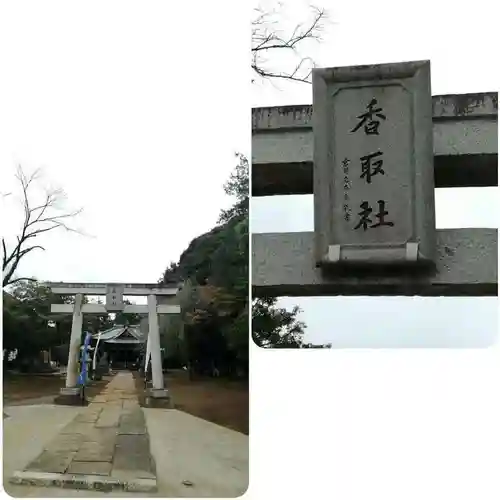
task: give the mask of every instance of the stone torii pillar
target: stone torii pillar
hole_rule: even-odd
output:
[[[82,307],[83,303],[83,294],[76,294],[74,307],[71,332],[68,358],[65,389],[64,387],[62,394],[73,395],[78,394],[77,379],[78,381],[78,359],[80,351],[81,337],[82,333],[83,319]]]
[[[148,318],[149,332],[147,342],[147,352],[150,352],[151,356],[153,387],[151,394],[152,397],[167,397],[167,392],[164,387],[164,382],[162,364],[160,345],[159,324],[157,310],[157,299],[155,295],[152,294],[148,296]]]
[[[141,284],[57,283],[46,283],[54,294],[75,296],[75,304],[51,304],[52,313],[72,313],[73,317],[67,367],[66,384],[55,401],[64,404],[80,404],[80,390],[77,385],[78,375],[78,361],[80,349],[84,313],[103,314],[115,312],[148,314],[149,332],[147,342],[147,351],[151,353],[151,358],[153,377],[153,386],[146,401],[155,406],[154,401],[163,400],[169,402],[170,398],[164,384],[160,344],[158,314],[180,314],[180,306],[175,303],[157,305],[157,296],[166,296],[174,301],[179,289],[178,285],[163,287],[156,284]],[[148,296],[148,305],[124,305],[123,300],[123,295]],[[83,295],[106,295],[106,304],[83,304]]]

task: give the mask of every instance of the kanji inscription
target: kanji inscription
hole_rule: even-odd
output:
[[[345,261],[371,264],[417,260],[429,262],[434,259],[435,239],[432,101],[430,90],[430,69],[427,61],[383,65],[318,69],[313,72],[314,187],[315,209],[315,257],[319,266]]]

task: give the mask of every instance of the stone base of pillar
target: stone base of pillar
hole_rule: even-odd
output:
[[[54,404],[72,406],[85,406],[89,404],[86,398],[82,398],[81,394],[81,390],[79,387],[69,388],[64,387],[60,389],[60,394],[54,398]]]
[[[168,390],[166,389],[157,389],[151,388],[146,390],[146,393],[144,401],[144,406],[154,408],[160,408],[173,409],[173,404],[172,399]]]

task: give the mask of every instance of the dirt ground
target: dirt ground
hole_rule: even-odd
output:
[[[56,396],[60,388],[64,386],[64,379],[56,375],[42,375],[4,374],[3,385],[3,397],[4,405],[14,402],[53,395]]]
[[[248,383],[214,378],[202,378],[190,380],[187,373],[181,370],[171,370],[165,377],[165,386],[170,390],[175,408],[217,424],[248,435],[249,429],[249,398]],[[65,378],[60,375],[20,375],[4,374],[3,393],[4,405],[19,405],[39,403],[49,403],[59,393],[59,389],[64,386]],[[100,392],[112,377],[104,377],[102,381],[92,383],[86,390],[86,397],[91,398]],[[137,387],[142,391],[143,383],[138,383]]]
[[[249,435],[249,397],[248,382],[232,381],[215,378],[209,378],[189,380],[188,374],[184,371],[170,371],[165,377],[165,385],[171,392],[175,408],[220,425]]]
[[[48,402],[59,394],[59,389],[65,386],[65,375],[51,374],[44,375],[26,374],[8,374],[4,373],[3,386],[3,401],[4,405],[17,405],[30,404],[38,402]],[[93,382],[86,388],[85,393],[88,398],[91,398],[99,393],[106,386],[111,377],[103,377],[103,381]]]
[[[219,425],[249,435],[249,405],[248,382],[229,381],[221,378],[196,378],[190,381],[188,373],[182,370],[171,370],[164,376],[165,386],[171,393],[174,408]],[[134,371],[134,376],[141,406],[144,399],[144,386],[143,379]]]

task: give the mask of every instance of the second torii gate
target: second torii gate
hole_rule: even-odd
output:
[[[79,397],[79,389],[77,385],[78,373],[78,360],[82,331],[84,313],[99,314],[122,312],[127,313],[148,314],[148,321],[149,329],[147,341],[147,353],[151,355],[152,375],[153,386],[150,392],[150,397],[157,399],[169,399],[169,395],[164,383],[161,357],[158,314],[180,314],[180,307],[177,302],[177,294],[181,285],[161,286],[157,284],[91,283],[77,283],[49,282],[45,285],[51,288],[52,293],[59,295],[75,295],[75,304],[51,304],[52,313],[72,313],[73,316],[65,387],[61,389],[60,395],[65,402],[77,401]],[[123,301],[123,295],[142,296],[147,296],[147,305],[126,305]],[[106,304],[83,304],[83,295],[106,296]],[[158,304],[159,299],[162,303]]]

